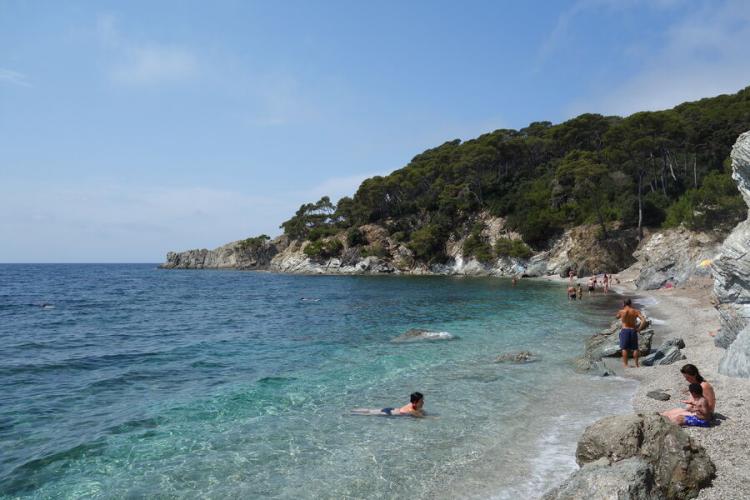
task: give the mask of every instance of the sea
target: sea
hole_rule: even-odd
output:
[[[636,383],[617,377],[600,378],[575,373],[570,360],[582,352],[584,339],[610,322],[617,307],[617,297],[600,294],[570,303],[560,283],[522,279],[515,287],[508,279],[386,276],[307,276],[235,271],[159,270],[155,264],[23,265],[0,265],[0,498],[282,498],[287,499],[424,498],[537,498],[576,469],[575,446],[582,429],[602,416],[629,411]],[[405,405],[414,390],[424,393],[427,419],[351,415],[351,409]],[[535,363],[496,363],[497,356],[524,350],[535,353]],[[393,341],[414,327],[434,332],[433,340]]]

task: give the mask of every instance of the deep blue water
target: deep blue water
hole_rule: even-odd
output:
[[[90,497],[111,498],[195,497],[212,498],[390,498],[400,494],[420,498],[480,497],[517,498],[537,495],[575,468],[572,453],[581,428],[603,414],[627,409],[630,381],[599,379],[574,374],[568,360],[580,352],[583,338],[608,322],[612,300],[599,297],[570,305],[558,284],[524,281],[514,288],[508,280],[431,277],[329,277],[222,271],[163,271],[152,265],[0,265],[0,495],[11,497],[64,498]],[[349,416],[350,408],[404,405],[414,390],[424,392],[430,420]],[[399,344],[390,340],[414,327],[450,332],[458,340]],[[494,363],[496,355],[522,348],[541,354],[541,361],[523,366]]]

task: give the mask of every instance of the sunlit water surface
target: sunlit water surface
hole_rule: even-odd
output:
[[[153,265],[2,265],[0,275],[0,496],[47,498],[72,497],[337,498],[390,498],[403,495],[418,498],[524,498],[537,496],[575,469],[575,440],[586,425],[604,414],[628,411],[633,382],[574,374],[569,360],[581,351],[583,338],[610,321],[614,298],[597,297],[569,304],[560,285],[523,280],[514,288],[508,280],[429,277],[314,277],[245,272],[161,271]],[[425,393],[429,419],[350,416],[349,408],[402,405],[415,389]],[[412,327],[449,332],[456,340],[397,344],[390,341]],[[498,354],[526,349],[540,355],[540,361],[523,365],[494,363]]]

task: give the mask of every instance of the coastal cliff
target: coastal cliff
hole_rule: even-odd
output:
[[[750,218],[739,224],[726,239],[721,247],[719,256],[714,262],[714,291],[718,303],[717,308],[721,317],[721,329],[715,340],[717,346],[725,348],[726,352],[719,366],[720,372],[727,375],[746,377],[750,377],[750,256]],[[746,132],[739,137],[732,150],[732,177],[736,182],[746,204],[750,205],[750,132]]]
[[[418,258],[410,248],[390,235],[386,229],[376,223],[357,227],[361,239],[355,242],[349,241],[345,231],[318,241],[335,249],[335,255],[312,255],[308,247],[316,242],[292,240],[283,235],[271,240],[249,242],[257,239],[241,240],[229,243],[212,250],[196,249],[180,252],[169,252],[165,263],[159,267],[167,269],[224,269],[255,270],[299,274],[398,274],[421,275],[504,276],[566,276],[571,269],[581,276],[601,272],[613,273],[633,263],[633,252],[638,245],[635,230],[613,230],[606,242],[599,239],[597,226],[591,225],[579,226],[565,231],[546,251],[516,255],[495,254],[484,258],[465,254],[466,241],[474,236],[469,229],[454,234],[445,245],[446,260],[442,262],[426,262]],[[527,248],[519,234],[507,228],[505,219],[481,213],[477,220],[484,228],[479,235],[490,249],[505,244],[511,248],[508,253],[514,253],[514,248]]]

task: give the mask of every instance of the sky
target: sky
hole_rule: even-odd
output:
[[[625,115],[638,111],[669,108],[684,101],[734,92],[750,85],[750,0],[590,0],[530,2],[504,1],[220,1],[0,1],[0,262],[162,262],[167,251],[213,247],[258,234],[279,235],[279,226],[303,204],[327,195],[334,199],[353,194],[362,180],[401,168],[423,150],[457,138],[465,140],[499,128],[521,128],[535,121],[561,122],[585,112]]]

